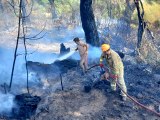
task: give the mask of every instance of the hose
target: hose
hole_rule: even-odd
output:
[[[124,94],[126,94],[128,98],[134,102],[134,103],[143,108],[155,114],[160,117],[160,113],[156,112],[158,111],[153,110],[142,104],[135,99],[124,91],[120,86],[118,82],[116,82],[116,83],[120,89],[121,90],[122,90]]]
[[[142,104],[135,99],[124,91],[121,87],[119,83],[117,82],[116,81],[117,86],[121,89],[119,90],[123,90],[121,91],[132,101],[137,105],[144,109],[149,111],[155,114],[160,117],[160,113],[156,112],[158,111],[153,110]],[[99,66],[99,64],[96,64],[92,66],[87,70],[89,70],[95,67]],[[106,68],[103,66],[104,69],[108,71],[108,68]]]
[[[88,70],[92,69],[93,68],[99,66],[99,64],[96,64],[87,69]]]

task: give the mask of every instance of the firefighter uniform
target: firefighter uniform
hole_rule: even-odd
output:
[[[117,81],[122,89],[121,92],[122,97],[125,98],[126,96],[127,95],[123,93],[123,91],[127,93],[127,90],[124,79],[124,67],[121,59],[119,55],[114,50],[110,49],[110,48],[109,46],[110,53],[111,54],[107,55],[103,52],[100,58],[100,63],[101,65],[103,61],[105,58],[108,67],[109,69],[110,70],[105,72],[104,76],[107,76],[108,76],[109,79],[111,87],[112,90],[115,91],[116,91],[116,83]],[[108,75],[108,71],[109,73],[109,77]],[[102,49],[103,51],[103,48]]]

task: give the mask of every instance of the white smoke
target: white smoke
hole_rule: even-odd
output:
[[[100,47],[94,47],[90,45],[89,46],[88,57],[89,59],[93,59],[100,58],[102,52]]]
[[[10,94],[2,94],[0,91],[0,113],[7,113],[11,112],[11,111],[14,106],[14,101],[13,103],[14,97],[14,96]]]
[[[57,58],[58,55],[50,52],[40,52],[38,51],[34,53],[27,56],[29,62],[30,61],[37,62],[46,64],[50,64],[54,62],[52,61],[56,58]]]
[[[64,44],[69,45],[67,46],[73,48],[77,45],[72,41],[73,39],[73,38],[77,36],[81,38],[83,36],[84,38],[84,33],[82,28],[81,27],[77,27],[73,30],[65,30],[64,33],[66,33],[64,38],[61,37],[63,36],[56,36],[56,38],[52,40],[52,44],[46,44],[46,38],[49,42],[50,38],[50,36],[45,36],[45,41],[43,38],[42,41],[44,41],[39,43],[41,43],[40,46],[39,45],[37,49],[35,52],[35,48],[29,47],[29,45],[27,46],[28,48],[28,53],[32,53],[33,54],[28,54],[27,57],[28,61],[38,62],[47,64],[51,64],[52,63],[56,60],[63,60],[73,55],[74,57],[74,59],[79,60],[80,58],[78,52],[75,53],[74,50],[72,51],[65,55],[60,57],[58,57],[59,49],[59,42],[63,42],[64,40]],[[10,82],[11,72],[13,64],[14,53],[15,47],[13,43],[12,44],[11,46],[7,45],[6,46],[1,43],[0,44],[0,84],[4,84],[5,82],[8,86]],[[24,48],[20,45],[17,52],[18,54],[16,61],[13,78],[12,87],[14,90],[13,86],[18,86],[17,90],[20,87],[26,87],[26,72],[25,65],[24,52]],[[33,80],[32,75],[29,74],[29,80]],[[4,44],[11,44],[9,40],[6,40],[8,41]],[[37,46],[37,42],[33,43],[31,42],[33,45]],[[61,38],[61,41],[59,41],[59,38]],[[43,47],[43,51],[41,51],[42,49]],[[48,48],[50,49],[45,49]],[[55,52],[56,49],[56,54]]]
[[[70,52],[56,59],[61,61],[65,59],[66,59],[71,56],[76,52],[74,51],[70,51]]]

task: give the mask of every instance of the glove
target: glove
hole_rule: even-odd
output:
[[[100,67],[104,67],[104,65],[103,64],[99,64]]]
[[[118,77],[118,75],[110,74],[109,77],[113,79],[117,79]]]

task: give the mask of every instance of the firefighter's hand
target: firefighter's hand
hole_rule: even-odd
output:
[[[104,67],[104,66],[101,62],[99,65],[101,68]]]

